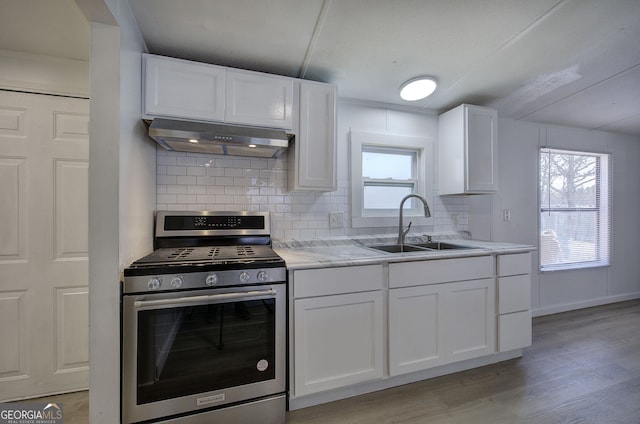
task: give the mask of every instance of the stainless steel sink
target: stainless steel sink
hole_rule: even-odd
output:
[[[428,249],[433,250],[440,250],[461,249],[468,249],[471,247],[458,245],[442,242],[430,242],[428,243],[416,243],[411,245],[414,246]]]
[[[393,245],[387,245],[367,246],[370,248],[390,253],[395,253],[414,252],[418,251],[425,252],[429,250],[429,249],[411,245],[391,244]]]
[[[370,248],[390,253],[420,252],[435,251],[461,249],[468,249],[470,247],[441,242],[430,242],[428,243],[423,243],[403,244],[379,245],[367,246]]]

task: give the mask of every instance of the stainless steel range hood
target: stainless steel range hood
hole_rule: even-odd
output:
[[[281,130],[259,128],[185,121],[155,118],[149,126],[149,136],[166,149],[174,151],[259,157],[268,158],[277,158],[287,149],[290,137],[285,131]]]

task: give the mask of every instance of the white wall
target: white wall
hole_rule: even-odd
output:
[[[489,196],[479,196],[470,198],[470,230],[474,236],[481,234],[485,238],[500,241],[538,245],[538,150],[540,146],[609,153],[612,155],[612,174],[613,201],[611,266],[603,268],[540,273],[538,255],[533,255],[532,305],[536,316],[632,298],[640,296],[640,253],[640,224],[638,218],[640,203],[638,184],[640,177],[640,139],[611,133],[529,123],[500,118],[498,133],[499,170],[500,188],[497,194]],[[502,221],[502,209],[511,209],[511,222]]]
[[[0,88],[38,93],[89,98],[89,62],[49,56],[39,55],[16,51],[0,50]]]
[[[337,155],[338,159],[338,190],[330,193],[287,192],[287,162],[285,158],[279,160],[168,152],[159,147],[157,155],[157,208],[163,210],[251,210],[272,212],[272,235],[276,238],[287,240],[303,240],[317,238],[365,234],[397,234],[397,227],[369,228],[351,228],[351,187],[349,134],[351,129],[372,132],[379,132],[430,138],[435,141],[437,134],[437,119],[435,115],[391,108],[382,105],[351,101],[340,101],[338,105]],[[431,208],[434,219],[434,226],[412,227],[411,232],[467,230],[467,197],[449,197],[442,199],[436,196]],[[329,228],[329,212],[341,212],[344,218],[344,228]],[[451,219],[452,214],[457,214],[457,226]]]
[[[91,22],[91,72],[90,179],[89,183],[90,225],[89,245],[90,249],[90,393],[90,423],[116,423],[120,421],[120,335],[119,321],[120,283],[122,270],[130,261],[152,251],[153,212],[155,208],[155,147],[145,138],[140,119],[141,92],[140,87],[142,41],[128,2],[124,0],[77,0],[78,4]]]
[[[98,423],[119,422],[119,398],[113,394],[119,392],[119,355],[116,351],[114,341],[119,340],[118,288],[119,271],[118,200],[118,173],[119,95],[119,30],[115,26],[91,22],[91,80],[89,174],[89,298],[90,332],[90,421]]]

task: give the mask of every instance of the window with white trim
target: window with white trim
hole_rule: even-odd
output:
[[[420,151],[413,149],[381,147],[369,145],[362,145],[362,154],[363,215],[375,216],[386,215],[397,212],[397,207],[404,196],[417,192],[417,158]]]
[[[542,148],[540,152],[539,160],[540,218],[540,270],[545,271],[603,266],[609,265],[610,253],[610,198],[609,155],[605,154]]]
[[[377,227],[397,225],[400,201],[407,195],[412,193],[424,195],[431,204],[432,172],[427,172],[427,163],[432,164],[432,144],[426,138],[394,135],[388,134],[351,131],[352,173],[352,226],[357,227]],[[404,216],[412,217],[415,225],[423,225],[431,222],[424,215],[422,205],[412,198],[404,204]]]

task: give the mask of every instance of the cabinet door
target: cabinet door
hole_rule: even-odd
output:
[[[495,299],[495,279],[482,279],[480,280],[466,281],[448,284],[446,314],[448,362],[454,362],[491,354],[495,352],[496,328]]]
[[[220,121],[224,119],[225,85],[225,69],[219,67],[187,61],[150,55],[144,55],[144,115],[148,117],[158,116]]]
[[[334,86],[330,85],[301,81],[300,86],[300,118],[298,134],[295,141],[296,154],[297,158],[296,189],[331,191],[337,189],[336,152],[336,124],[335,120],[336,112],[336,90]]]
[[[472,192],[494,191],[497,190],[497,114],[495,110],[482,107],[471,106],[467,106],[466,113],[466,165],[467,169],[466,178],[466,190]]]
[[[294,300],[294,396],[300,396],[381,378],[383,373],[382,360],[383,339],[382,291],[377,291]]]
[[[440,365],[445,362],[444,339],[445,339],[443,285],[436,284],[414,287],[393,289],[389,290],[389,371],[391,376],[417,371]]]
[[[226,122],[291,130],[293,126],[293,112],[294,80],[290,78],[259,74],[251,72],[236,71],[228,70],[226,76],[227,80],[226,99],[226,109],[225,118]]]

